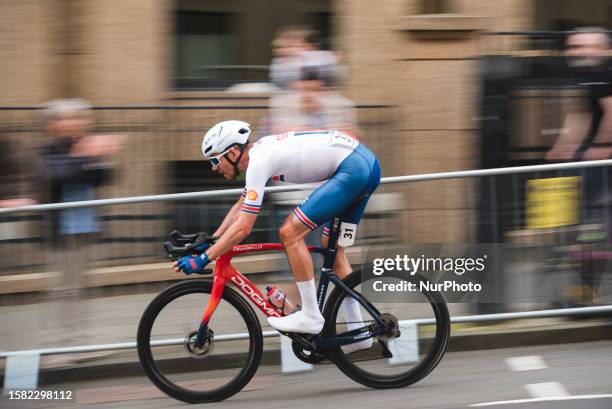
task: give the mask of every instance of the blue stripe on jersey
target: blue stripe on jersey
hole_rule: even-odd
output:
[[[296,136],[306,135],[319,134],[329,134],[329,132],[327,131],[308,131],[306,132],[297,132],[293,134]]]

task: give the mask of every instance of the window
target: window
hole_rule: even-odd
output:
[[[329,48],[332,21],[329,0],[280,0],[276,1],[264,0],[246,0],[221,2],[214,0],[176,0],[174,69],[175,87],[181,89],[226,89],[238,83],[253,82],[268,82],[269,66],[272,56],[271,41],[279,30],[286,26],[306,24],[318,29],[321,35],[320,40],[323,48]]]
[[[235,15],[228,13],[189,11],[178,11],[176,16],[175,78],[178,87],[222,87],[232,80],[232,71],[225,69],[239,63],[238,59],[240,54],[240,44],[233,29],[235,22]]]
[[[439,14],[447,12],[445,5],[445,0],[422,0],[422,14]]]

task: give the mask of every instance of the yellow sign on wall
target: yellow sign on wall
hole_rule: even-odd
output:
[[[577,176],[565,177],[528,180],[527,184],[526,221],[528,229],[548,228],[552,228],[578,224],[581,193],[581,177]]]

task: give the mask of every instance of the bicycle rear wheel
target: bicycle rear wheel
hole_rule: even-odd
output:
[[[251,380],[259,365],[263,350],[263,339],[260,324],[252,308],[231,288],[226,287],[219,305],[209,324],[209,328],[214,331],[212,341],[206,343],[202,349],[194,350],[193,345],[194,333],[198,328],[202,312],[206,306],[212,289],[212,282],[208,280],[189,280],[171,286],[158,295],[150,304],[142,316],[138,330],[137,344],[140,361],[147,375],[155,385],[168,395],[182,401],[193,403],[210,402],[224,400],[241,390]],[[230,334],[241,334],[237,338]]]
[[[357,382],[370,387],[382,389],[403,387],[418,381],[430,373],[438,364],[445,352],[450,334],[450,316],[443,296],[436,292],[416,292],[402,303],[378,302],[372,304],[388,322],[392,323],[400,332],[382,337],[372,339],[371,347],[347,354],[347,346],[339,347],[326,351],[329,357],[343,373]],[[346,298],[353,299],[350,295],[336,287],[325,305],[324,314],[326,322],[323,332],[323,338],[332,338],[348,330],[349,323],[344,316],[343,302]],[[368,283],[362,281],[361,271],[355,271],[344,279],[344,283],[360,294]],[[363,320],[363,326],[370,324],[376,325],[370,315],[363,307],[359,306]],[[388,358],[388,351],[392,356]],[[401,279],[400,274],[396,278]]]

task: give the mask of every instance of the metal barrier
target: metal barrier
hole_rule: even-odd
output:
[[[69,202],[48,204],[34,205],[0,209],[0,214],[5,214],[23,212],[30,212],[102,206],[171,201],[176,200],[191,200],[204,198],[235,197],[241,193],[243,189],[225,189],[227,190],[207,191],[130,197]],[[606,160],[575,162],[558,164],[539,165],[516,167],[446,172],[389,177],[382,178],[380,185],[434,180],[457,179],[481,176],[492,176],[577,169],[608,166],[612,166],[612,159]],[[310,190],[317,187],[319,183],[298,184],[282,186],[265,187],[265,193],[272,193]]]

